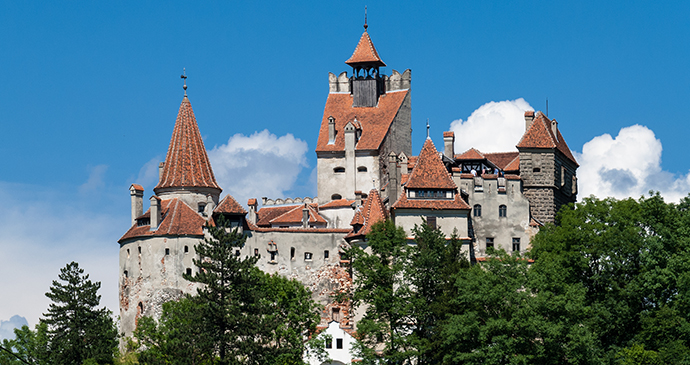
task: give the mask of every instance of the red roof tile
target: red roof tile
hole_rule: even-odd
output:
[[[340,208],[343,207],[351,207],[351,205],[356,201],[352,200],[348,200],[344,198],[340,199],[331,201],[325,204],[319,206],[319,209]]]
[[[257,200],[256,198],[250,198],[248,201],[248,206],[254,206],[258,205]]]
[[[391,209],[419,209],[442,210],[471,210],[470,206],[462,199],[459,193],[456,193],[454,199],[408,199],[406,194],[403,192]]]
[[[161,208],[163,219],[157,230],[151,231],[149,225],[138,226],[135,224],[120,238],[118,242],[133,238],[151,236],[185,236],[189,235],[196,236],[203,236],[203,228],[206,224],[206,220],[196,212],[179,199],[164,200],[161,203]],[[150,209],[146,213],[139,218],[150,217]]]
[[[447,131],[443,132],[443,137],[454,137],[454,132],[452,131]]]
[[[185,95],[180,107],[167,154],[163,170],[158,184],[154,190],[172,187],[206,187],[221,190],[216,181],[207,155],[191,105],[187,97]]]
[[[356,150],[378,150],[402,104],[409,92],[408,90],[389,92],[379,97],[378,106],[374,107],[353,107],[353,98],[351,94],[330,93],[327,99],[317,143],[316,151],[344,151],[345,147],[344,138],[344,129],[347,123],[353,122],[355,118],[361,123],[362,134],[357,143]],[[329,134],[329,116],[334,116],[336,134],[334,144],[328,144]]]
[[[312,206],[308,204],[294,206],[293,209],[277,217],[270,220],[270,224],[289,223],[301,223],[303,215],[302,211],[305,206],[307,207],[309,214],[309,223],[322,223],[327,224],[327,222],[324,218],[320,216]]]
[[[484,154],[474,148],[470,148],[470,149],[461,154],[455,156],[456,161],[457,160],[482,160],[486,158]]]
[[[508,164],[502,169],[505,171],[518,172],[520,167],[520,164],[519,155],[518,155]]]
[[[378,66],[385,67],[386,65],[381,59],[378,54],[369,36],[367,31],[365,30],[360,39],[352,55],[345,63],[349,65],[354,67],[358,64],[373,64],[374,66]]]
[[[141,185],[137,184],[132,184],[131,187],[132,187],[137,191],[144,191],[144,189]]]
[[[376,189],[372,189],[365,203],[356,213],[350,225],[360,224],[363,226],[356,232],[352,231],[347,237],[362,236],[368,234],[371,230],[372,225],[387,218],[387,212],[383,205],[380,195]]]
[[[505,167],[509,165],[513,160],[519,156],[518,150],[513,152],[488,153],[483,154],[487,159],[501,170],[506,170]]]
[[[431,139],[427,139],[425,142],[416,164],[409,177],[405,186],[406,189],[413,188],[442,189],[457,189],[456,185],[447,171]]]
[[[270,227],[270,221],[275,218],[295,208],[295,205],[283,205],[279,206],[265,206],[258,210],[257,215],[257,221],[256,225],[259,227]]]
[[[240,214],[244,214],[248,213],[244,209],[232,196],[228,194],[223,199],[219,204],[214,210],[215,213],[221,213]]]
[[[522,137],[517,146],[519,148],[555,148],[565,155],[565,157],[569,159],[577,165],[577,162],[571,152],[559,130],[557,130],[557,135],[555,135],[551,126],[552,121],[541,112],[537,112],[535,118],[528,129]]]

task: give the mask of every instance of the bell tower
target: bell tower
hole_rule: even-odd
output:
[[[386,65],[379,56],[367,31],[368,26],[365,17],[364,31],[356,48],[353,54],[345,63],[353,68],[353,74],[350,79],[351,85],[351,93],[353,97],[353,107],[373,107],[377,106],[379,96],[385,94],[385,83],[379,72],[379,67],[385,67]]]

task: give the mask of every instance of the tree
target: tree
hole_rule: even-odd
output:
[[[48,364],[48,355],[47,324],[40,322],[36,326],[34,331],[25,325],[20,328],[14,328],[15,338],[11,340],[5,339],[2,341],[0,353],[0,364],[6,365],[23,364],[32,364],[37,365],[44,364]]]
[[[92,282],[76,262],[72,262],[62,268],[58,277],[60,281],[54,280],[46,296],[52,300],[45,316],[41,321],[47,325],[47,338],[49,350],[49,359],[51,364],[81,364],[89,359],[101,363],[112,363],[117,349],[117,331],[110,312],[106,307],[98,308],[101,296],[96,293],[100,287],[100,282]]]

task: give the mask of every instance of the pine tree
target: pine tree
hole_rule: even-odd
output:
[[[54,280],[46,296],[52,300],[47,313],[42,321],[48,326],[48,339],[51,364],[81,364],[88,359],[101,363],[112,363],[114,354],[117,350],[117,332],[111,316],[111,312],[104,307],[99,309],[100,297],[97,292],[101,285],[100,282],[92,282],[76,262],[72,262],[62,268],[58,277],[60,281]]]

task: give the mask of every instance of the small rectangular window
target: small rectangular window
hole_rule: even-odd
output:
[[[325,348],[327,349],[331,349],[332,347],[332,340],[331,338],[327,338],[325,342]]]
[[[305,252],[304,256],[305,260],[312,260],[312,253],[308,252]]]
[[[291,260],[294,260],[295,258],[295,248],[293,247],[291,247],[290,252],[290,256]]]
[[[171,249],[167,248],[165,250],[165,255],[169,255],[170,254],[170,250]]]
[[[342,338],[338,338],[337,340],[336,338],[336,348],[338,349],[342,349],[343,347],[343,340]]]
[[[492,237],[486,237],[486,248],[494,248],[494,238]]]
[[[329,257],[329,252],[330,251],[326,250],[324,252],[324,259],[328,259]]]
[[[192,275],[192,270],[191,268],[187,268],[186,270],[186,274],[188,275]]]
[[[188,246],[184,246],[184,252],[186,255],[189,251],[189,250]]]
[[[272,251],[270,252],[271,256],[271,261],[275,261],[276,256],[277,252],[276,251]]]
[[[142,251],[140,246],[139,248],[138,246],[138,254],[141,254],[141,250]]]
[[[240,250],[236,250],[235,252],[235,256],[239,257],[240,255]]]
[[[258,257],[259,256],[259,252],[258,248],[255,248],[254,251],[254,256]]]
[[[520,238],[514,238],[516,237],[512,238],[512,245],[513,251],[518,252],[520,251]]]
[[[427,225],[434,229],[438,228],[437,227],[437,222],[436,218],[438,217],[431,217],[431,216],[426,218],[427,222]]]

